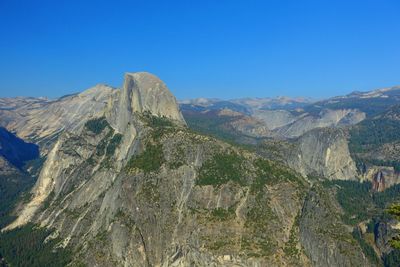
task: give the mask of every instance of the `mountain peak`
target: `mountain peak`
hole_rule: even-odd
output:
[[[151,83],[162,83],[162,80],[161,82],[160,78],[153,74],[148,72],[126,72],[125,75],[125,79],[129,78],[130,77],[139,81]]]
[[[133,112],[150,112],[153,116],[165,117],[170,119],[181,125],[187,125],[181,113],[176,99],[163,81],[156,76],[147,72],[136,72],[134,73],[125,73],[124,85],[121,91],[117,106],[113,107],[113,112],[112,116],[117,123],[117,128],[121,131],[123,131],[130,119]]]

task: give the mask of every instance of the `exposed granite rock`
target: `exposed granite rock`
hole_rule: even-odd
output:
[[[310,131],[299,138],[295,144],[295,148],[287,152],[289,155],[287,162],[291,167],[304,175],[313,175],[329,179],[350,180],[358,179],[356,166],[350,155],[348,147],[346,134],[342,129],[322,128]]]
[[[50,126],[48,134],[52,135],[60,126],[61,121],[65,123],[65,128],[69,130],[57,140],[48,155],[38,181],[33,190],[33,197],[31,202],[27,204],[16,221],[10,225],[10,229],[28,222],[52,191],[61,186],[55,181],[61,176],[63,171],[76,164],[85,158],[83,154],[87,155],[90,151],[84,149],[90,149],[101,140],[99,136],[93,137],[69,153],[59,153],[64,150],[65,142],[72,132],[79,133],[88,119],[106,114],[110,117],[109,121],[119,133],[124,133],[121,150],[118,156],[120,168],[130,153],[136,136],[135,122],[133,119],[135,112],[149,112],[153,115],[167,117],[179,124],[184,125],[185,123],[180,113],[175,99],[163,83],[156,77],[148,73],[134,73],[125,75],[124,87],[121,92],[105,86],[99,85],[77,95],[58,101],[42,111],[51,115],[44,117],[34,117],[39,120],[48,119],[47,123],[42,122],[40,132]],[[60,113],[60,117],[52,124],[53,109]],[[77,159],[74,154],[80,155]],[[69,120],[68,124],[63,120]],[[114,132],[113,128],[108,130]],[[92,147],[87,146],[92,143]]]
[[[311,190],[306,198],[302,211],[300,219],[300,241],[311,261],[313,266],[319,267],[334,266],[372,266],[363,253],[361,248],[353,238],[350,231],[345,226],[340,219],[340,209],[334,197],[318,185]]]
[[[69,246],[75,253],[75,263],[81,261],[99,266],[274,266],[309,266],[308,258],[304,254],[299,243],[299,230],[296,222],[308,185],[302,177],[282,165],[264,160],[251,153],[243,151],[217,140],[187,131],[174,98],[161,82],[153,76],[145,73],[127,75],[123,91],[109,97],[103,111],[97,112],[106,116],[80,122],[81,126],[62,133],[53,146],[42,169],[38,180],[32,191],[32,197],[18,213],[18,218],[4,230],[12,229],[30,222],[55,230],[53,237],[58,236],[63,240],[61,247]],[[216,171],[215,176],[204,178],[205,172]],[[151,158],[137,159],[149,152]],[[213,167],[220,159],[224,162],[221,166]],[[225,176],[224,171],[233,176]]]
[[[330,195],[317,186],[307,194],[309,186],[302,176],[282,165],[263,159],[251,152],[240,149],[217,140],[188,131],[175,99],[164,84],[156,77],[147,73],[126,74],[123,89],[95,88],[81,94],[39,104],[41,111],[57,109],[56,103],[67,108],[59,114],[77,114],[62,128],[63,123],[55,122],[51,114],[47,117],[53,123],[50,128],[44,124],[35,129],[33,137],[55,138],[29,202],[19,211],[17,219],[4,230],[11,229],[32,222],[56,231],[50,238],[58,236],[63,240],[60,246],[70,248],[75,252],[73,265],[82,262],[97,266],[334,266],[370,266],[359,247],[340,220],[339,209]],[[291,133],[309,131],[287,147],[281,159],[304,175],[312,174],[330,179],[356,179],[356,169],[348,151],[346,136],[341,129],[315,129],[311,131],[293,128]],[[220,114],[236,118],[234,126],[241,131],[256,135],[264,130],[269,135],[269,130],[259,125],[252,127],[253,118],[242,117],[237,114]],[[335,125],[353,123],[351,112],[340,114],[334,112],[324,115],[327,121],[335,121]],[[17,126],[21,133],[30,128]],[[70,107],[76,101],[80,102],[79,107]],[[84,101],[78,101],[79,95]]]
[[[87,120],[94,117],[102,117],[106,112],[110,122],[118,131],[123,132],[122,125],[126,126],[132,113],[147,111],[156,116],[164,116],[173,120],[180,124],[185,124],[174,97],[163,82],[154,75],[144,72],[126,73],[123,89],[119,90],[103,84],[99,84],[81,93],[65,96],[55,100],[51,100],[39,98],[18,98],[10,99],[4,98],[0,99],[0,125],[15,133],[23,139],[40,145],[42,154],[47,154],[62,131],[79,131]]]
[[[352,125],[356,124],[365,119],[366,115],[358,110],[354,109],[336,109],[334,110],[328,109],[322,111],[316,115],[312,114],[302,113],[296,118],[291,123],[291,119],[287,119],[288,123],[280,128],[276,128],[275,131],[282,136],[291,138],[300,136],[309,131],[313,129],[325,127],[338,127]]]
[[[365,119],[366,115],[357,109],[324,109],[316,113],[308,112],[302,109],[291,110],[271,109],[253,109],[251,113],[238,111],[239,109],[231,108],[237,113],[241,113],[243,117],[248,117],[252,119],[247,122],[247,127],[257,128],[263,127],[266,129],[259,133],[254,131],[255,137],[269,137],[292,138],[298,137],[313,129],[327,127],[343,127],[356,124]],[[192,116],[197,113],[199,115],[208,112],[214,111],[216,121],[218,121],[218,116],[224,116],[215,112],[219,110],[222,111],[230,108],[224,106],[218,109],[217,107],[211,106],[202,107],[194,106],[189,106],[185,103],[184,108],[184,115]],[[235,130],[240,130],[241,123],[233,126]]]
[[[385,254],[389,254],[393,249],[389,242],[391,240],[396,236],[398,235],[398,231],[394,230],[394,225],[397,223],[393,220],[389,221],[387,220],[383,220],[385,221],[378,222],[374,229],[375,235],[375,243],[381,254],[381,255]]]
[[[256,138],[265,137],[270,137],[273,135],[266,125],[264,125],[263,122],[253,117],[244,115],[241,113],[237,112],[227,109],[223,109],[218,112],[218,116],[231,118],[222,126],[228,128],[232,128],[232,131],[236,131],[242,134],[242,135]]]
[[[136,138],[130,146],[134,151],[134,156],[145,152],[152,146],[160,146],[163,159],[159,169],[148,172],[136,168],[130,169],[125,167],[128,157],[118,161],[119,155],[123,149],[122,143],[118,145],[113,154],[102,153],[100,144],[104,143],[106,152],[115,134],[109,126],[96,136],[86,128],[79,134],[64,134],[51,151],[34,191],[34,198],[11,228],[32,221],[50,228],[55,228],[64,241],[63,246],[70,246],[77,251],[76,259],[100,266],[108,266],[112,264],[119,266],[267,266],[309,266],[308,259],[302,252],[296,228],[296,216],[300,210],[307,186],[302,178],[284,167],[271,162],[272,169],[266,185],[258,183],[257,157],[250,153],[238,150],[228,145],[210,138],[188,132],[178,126],[168,129],[159,138],[157,129],[148,128],[146,120],[141,122],[140,114],[134,114],[131,120],[137,132]],[[216,155],[237,155],[244,170],[239,182],[227,181],[219,185],[199,185],[198,179],[201,167]]]
[[[75,259],[99,266],[108,266],[112,264],[119,266],[262,266],[308,265],[306,256],[293,248],[299,247],[297,234],[293,229],[296,215],[301,207],[306,185],[302,178],[282,167],[273,167],[287,172],[283,177],[273,176],[267,186],[251,186],[257,174],[252,162],[258,159],[254,155],[238,151],[234,148],[210,138],[189,133],[182,128],[171,128],[157,141],[150,136],[158,136],[157,129],[147,128],[147,121],[141,122],[140,115],[134,114],[131,121],[138,133],[131,146],[135,155],[146,152],[150,144],[161,146],[164,162],[158,170],[149,173],[136,169],[123,169],[128,158],[117,160],[123,149],[121,142],[113,152],[107,153],[116,133],[108,125],[98,135],[85,128],[79,133],[64,133],[51,151],[33,192],[33,198],[10,228],[32,221],[57,230],[56,234],[63,238],[63,246],[69,246],[78,252]],[[212,156],[223,152],[236,154],[244,160],[243,165],[249,171],[242,174],[243,183],[225,182],[219,186],[198,184],[199,170]],[[292,254],[283,253],[288,246]]]
[[[134,112],[148,112],[156,116],[165,117],[170,119],[181,125],[186,125],[175,98],[163,82],[157,77],[149,73],[143,72],[136,73],[129,73],[125,74],[124,86],[117,97],[117,100],[114,100],[109,107],[109,112],[107,115],[111,124],[120,132],[124,132]]]
[[[258,110],[254,112],[253,116],[258,119],[263,121],[270,130],[274,130],[294,122],[297,118],[297,117],[290,112],[285,110]]]
[[[399,173],[395,171],[393,167],[383,166],[368,166],[362,176],[361,175],[362,180],[366,180],[371,182],[373,186],[373,190],[379,192],[381,192],[390,187],[396,184],[400,184],[400,175]]]
[[[111,87],[106,85],[99,84],[81,93],[62,97],[56,100],[29,101],[25,104],[21,104],[12,106],[13,109],[0,110],[0,125],[17,134],[17,136],[27,141],[40,145],[42,154],[46,154],[49,151],[61,132],[65,130],[70,131],[77,131],[81,128],[88,118],[102,115],[108,102],[118,91]]]

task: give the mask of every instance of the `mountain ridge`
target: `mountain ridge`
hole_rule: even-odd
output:
[[[338,194],[341,189],[362,187],[348,144],[348,129],[359,123],[358,117],[348,114],[365,114],[349,109],[327,109],[305,111],[300,108],[285,111],[293,123],[304,124],[304,119],[312,121],[311,127],[291,135],[277,136],[262,124],[261,118],[252,117],[248,109],[234,110],[227,107],[241,107],[236,103],[222,103],[213,110],[206,107],[190,110],[183,108],[183,116],[175,98],[160,79],[149,73],[125,74],[122,90],[100,85],[79,94],[64,97],[58,101],[47,103],[30,100],[14,107],[17,115],[0,120],[39,144],[46,159],[35,186],[13,213],[18,218],[1,230],[10,236],[33,225],[50,232],[45,239],[57,243],[57,249],[71,251],[70,265],[86,264],[100,266],[235,266],[303,266],[350,265],[376,266],[365,246],[351,233],[359,229],[348,222],[352,219]],[[238,137],[254,141],[263,146],[238,146],[194,131],[192,118],[185,116],[185,112],[206,115],[205,122],[213,122],[214,118],[224,118],[213,126],[216,131],[222,125]],[[61,122],[52,121],[53,110],[64,116]],[[313,122],[326,117],[334,123],[317,124]],[[13,119],[25,116],[24,124],[16,124]],[[327,185],[338,183],[342,186],[331,188]],[[286,123],[274,129],[284,129]],[[360,224],[367,224],[364,216]]]

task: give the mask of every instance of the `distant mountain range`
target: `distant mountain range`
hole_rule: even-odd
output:
[[[286,97],[272,98],[247,98],[231,100],[223,100],[202,98],[190,100],[180,101],[180,107],[189,124],[192,120],[196,120],[197,124],[208,121],[210,117],[219,117],[224,124],[234,124],[238,125],[236,129],[243,133],[255,137],[275,137],[290,138],[297,137],[308,131],[316,128],[334,126],[346,126],[356,124],[368,117],[373,116],[382,112],[389,107],[400,103],[400,87],[396,86],[395,87],[380,89],[368,92],[354,92],[345,96],[340,96],[331,98],[324,100],[315,101],[305,98],[290,98]],[[229,110],[240,113],[242,117],[237,116],[229,116],[228,112],[220,113],[223,110]],[[236,122],[234,117],[243,122]],[[243,120],[243,116],[248,119]],[[248,132],[244,129],[250,129]]]
[[[344,96],[338,96],[322,100],[317,100],[305,97],[284,97],[286,96],[272,98],[268,97],[262,98],[242,98],[229,100],[225,100],[214,98],[200,98],[181,100],[178,103],[184,108],[197,107],[201,107],[209,109],[216,109],[229,108],[238,112],[245,111],[250,113],[259,110],[294,110],[306,107],[317,107],[334,108],[340,102],[343,107],[354,108],[355,105],[359,105],[362,109],[367,110],[368,107],[364,104],[372,100],[374,101],[374,106],[380,103],[388,105],[391,105],[400,101],[400,86],[392,86],[394,87],[383,88],[365,92],[356,91]]]
[[[182,108],[199,107],[210,109],[210,110],[217,109],[228,108],[240,112],[252,113],[256,110],[293,109],[300,108],[312,103],[314,102],[310,99],[302,98],[276,97],[278,98],[243,98],[239,99],[227,100],[213,99],[201,98],[186,100],[179,101]]]

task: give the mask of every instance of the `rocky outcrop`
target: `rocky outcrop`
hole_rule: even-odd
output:
[[[363,174],[362,173],[361,179],[363,180],[370,181],[372,184],[373,190],[377,192],[381,192],[390,187],[396,184],[400,184],[400,175],[393,167],[385,166],[368,166]]]
[[[66,174],[61,173],[73,165],[77,164],[76,160],[81,160],[85,158],[82,153],[87,155],[89,151],[83,149],[89,146],[81,146],[72,153],[64,153],[65,147],[65,143],[72,132],[79,133],[84,127],[86,121],[94,116],[108,115],[110,123],[119,132],[124,134],[125,138],[121,141],[124,145],[118,158],[121,166],[123,160],[131,153],[130,149],[136,137],[135,121],[133,119],[135,113],[140,113],[147,112],[154,116],[159,116],[168,118],[181,125],[185,123],[180,113],[175,99],[163,83],[156,77],[148,73],[132,73],[125,76],[124,88],[121,92],[101,85],[92,88],[67,100],[61,100],[61,107],[54,107],[58,111],[62,111],[66,107],[72,108],[62,114],[70,123],[65,126],[68,130],[57,140],[48,155],[35,188],[33,190],[33,198],[25,207],[21,212],[19,218],[8,228],[13,228],[28,222],[52,191],[60,185],[57,179]],[[59,125],[58,121],[53,124],[51,120],[43,127],[51,127],[50,135],[53,134]],[[95,142],[92,146],[102,139],[93,138],[90,142]],[[47,109],[51,114],[52,106]],[[74,152],[81,156],[76,158]],[[39,116],[37,119],[42,120]]]
[[[118,90],[106,85],[99,84],[81,93],[62,97],[56,100],[26,101],[21,104],[12,106],[12,110],[8,109],[0,110],[0,125],[17,134],[17,136],[25,140],[38,144],[41,148],[41,154],[47,154],[58,137],[64,130],[71,131],[78,131],[90,117],[102,116],[107,105],[111,98],[118,94]]]
[[[395,237],[398,235],[398,228],[396,232],[395,225],[398,223],[394,220],[385,220],[378,222],[375,226],[374,233],[375,231],[375,243],[379,251],[380,255],[389,254],[392,250],[393,252],[393,248],[390,244],[390,241]]]
[[[400,176],[399,171],[400,163],[400,126],[399,122],[400,114],[400,106],[395,105],[388,108],[382,113],[366,120],[359,124],[354,126],[349,129],[349,143],[352,155],[357,160],[361,178],[372,182],[374,191],[382,191],[400,182]]]
[[[126,126],[132,113],[147,111],[156,116],[164,116],[184,125],[185,123],[177,105],[176,100],[163,82],[154,75],[144,72],[126,73],[123,88],[119,90],[103,84],[99,84],[81,93],[65,96],[55,100],[28,98],[0,99],[0,103],[4,103],[4,107],[0,111],[0,125],[17,134],[20,138],[40,145],[42,153],[46,154],[63,131],[79,131],[89,118],[104,116],[106,112],[109,120],[121,133],[125,130],[120,127]]]
[[[63,239],[63,246],[68,246],[76,251],[75,259],[100,266],[108,266],[112,263],[118,266],[276,266],[295,265],[308,266],[309,262],[300,247],[296,217],[301,208],[307,185],[301,177],[281,165],[261,159],[251,153],[245,152],[213,139],[192,133],[178,125],[165,127],[149,126],[154,118],[134,113],[131,122],[138,133],[130,147],[133,154],[120,160],[120,153],[124,153],[125,134],[117,144],[114,137],[121,136],[108,125],[96,134],[86,127],[79,133],[63,134],[50,153],[33,192],[33,198],[19,217],[8,229],[32,221],[49,228],[55,228],[57,235]],[[151,158],[146,160],[145,153],[150,153]]]
[[[149,73],[143,72],[136,73],[126,73],[123,87],[116,99],[108,107],[109,110],[107,116],[111,124],[117,128],[119,132],[124,132],[126,127],[130,121],[133,113],[138,112],[148,112],[153,115],[167,118],[172,120],[181,125],[186,125],[175,98],[163,82],[157,77]]]
[[[355,109],[339,109],[335,110],[327,109],[322,111],[316,115],[305,113],[301,113],[299,116],[292,120],[288,119],[288,124],[285,125],[279,128],[276,128],[275,131],[282,136],[290,138],[296,137],[300,136],[309,131],[313,129],[327,127],[339,127],[357,124],[366,118],[366,114]]]
[[[254,112],[253,116],[258,119],[264,122],[266,126],[268,129],[273,130],[284,126],[292,123],[298,118],[290,112],[285,110],[258,110]]]
[[[242,135],[257,138],[270,137],[273,135],[270,130],[259,121],[258,121],[251,117],[241,117],[236,119],[229,122],[229,125],[236,131],[242,134]]]
[[[313,175],[319,177],[334,180],[332,179],[347,180],[356,180],[358,176],[356,166],[350,155],[348,147],[346,135],[344,131],[340,129],[326,128],[312,130],[305,134],[298,139],[295,144],[295,148],[291,148],[288,152],[287,162],[291,167],[304,175]]]
[[[300,219],[300,241],[311,261],[313,266],[319,267],[334,266],[373,266],[367,259],[363,253],[361,248],[353,238],[350,232],[340,220],[340,209],[334,197],[317,184],[307,195],[302,211]]]
[[[217,113],[216,116],[223,118],[227,121],[224,124],[220,125],[228,130],[235,131],[244,136],[252,137],[256,138],[265,137],[271,137],[272,133],[263,123],[263,122],[250,116],[243,115],[242,113],[233,111],[229,109],[223,109]]]

